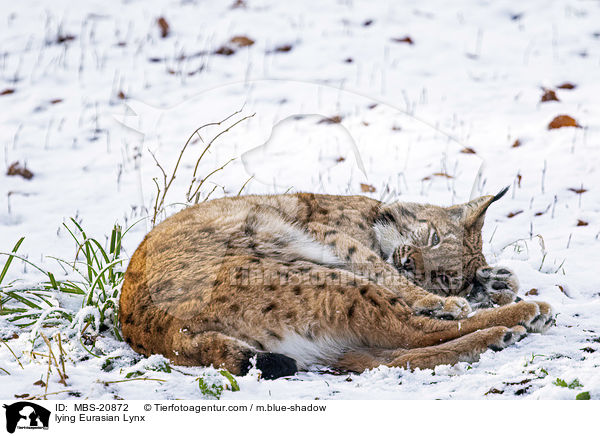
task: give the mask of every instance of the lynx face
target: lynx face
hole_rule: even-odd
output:
[[[380,243],[384,258],[393,265],[402,274],[414,283],[431,292],[442,295],[467,295],[472,288],[477,269],[487,264],[482,253],[481,231],[483,224],[485,212],[491,203],[499,199],[507,190],[503,190],[498,195],[481,197],[468,203],[445,208],[437,206],[411,203],[395,203],[385,207],[375,223],[375,232]]]

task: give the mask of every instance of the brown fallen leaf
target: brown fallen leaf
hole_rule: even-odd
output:
[[[59,34],[57,37],[57,43],[63,43],[67,42],[72,41],[76,38],[75,37],[74,35],[66,34]]]
[[[15,91],[14,89],[8,88],[0,92],[0,96],[9,95],[14,93]]]
[[[123,91],[119,91],[119,93],[117,95],[118,98],[121,99],[126,99],[126,96]]]
[[[562,89],[571,90],[576,88],[576,85],[569,82],[565,82],[557,86],[558,89]]]
[[[31,395],[27,393],[24,394],[14,394],[15,398],[27,398]]]
[[[519,174],[517,174],[517,182],[519,189],[521,186],[522,176],[519,172]]]
[[[525,295],[530,296],[535,296],[539,294],[538,290],[535,288],[533,288],[531,289],[525,293]]]
[[[9,176],[20,176],[28,180],[32,179],[34,175],[33,173],[24,166],[20,166],[22,165],[17,161],[11,164],[8,169],[6,174]]]
[[[291,45],[285,44],[287,45],[282,45],[275,48],[274,51],[275,52],[287,52],[291,51],[293,47]]]
[[[520,140],[518,139],[516,139],[514,143],[513,143],[511,147],[514,148],[520,147],[522,144]]]
[[[581,194],[587,192],[587,189],[586,189],[582,187],[580,188],[568,188],[568,190],[578,194]]]
[[[160,17],[157,19],[157,23],[160,29],[162,38],[166,38],[169,35],[170,31],[170,27],[168,23],[164,17]]]
[[[423,176],[422,181],[426,181],[431,180],[434,176],[439,177],[444,177],[450,179],[454,178],[454,177],[445,173],[441,172],[436,172],[429,176],[424,177]]]
[[[578,219],[577,224],[577,226],[587,226],[589,223],[580,219]]]
[[[246,8],[246,2],[243,0],[237,0],[231,5],[231,9],[242,8]]]
[[[505,392],[502,390],[500,390],[496,388],[492,388],[485,393],[483,394],[486,396],[490,394],[502,394]]]
[[[62,102],[63,100],[64,99],[56,98],[58,99],[54,99],[50,100],[50,103],[53,104],[57,104]]]
[[[509,218],[511,218],[520,214],[523,213],[523,210],[519,210],[517,211],[508,213],[507,216]]]
[[[558,115],[552,120],[548,126],[548,130],[555,129],[566,127],[571,127],[582,128],[575,119],[568,115]]]
[[[460,151],[461,153],[470,154],[476,154],[476,152],[473,148],[469,147],[465,147]]]
[[[558,101],[560,101],[557,96],[554,90],[543,88],[542,88],[544,92],[541,98],[541,102]]]
[[[245,47],[253,45],[255,41],[245,36],[235,36],[231,38],[229,42],[239,47]]]
[[[338,124],[342,121],[342,117],[340,115],[336,115],[329,118],[324,118],[319,121],[318,124]]]
[[[345,158],[341,156],[339,157],[335,160],[337,163],[344,162],[345,160]]]
[[[399,43],[406,43],[413,46],[414,42],[410,36],[404,36],[406,37],[398,38],[394,38],[390,39],[394,42]]]
[[[376,188],[374,186],[367,184],[361,183],[360,186],[362,192],[371,193],[372,193],[376,192]]]
[[[214,54],[229,56],[235,53],[235,51],[231,48],[227,46],[221,46],[221,47],[216,50],[215,50]]]
[[[33,383],[33,385],[42,386],[40,387],[45,387],[46,385],[46,383],[40,379]]]

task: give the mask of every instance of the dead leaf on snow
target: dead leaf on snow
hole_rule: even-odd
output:
[[[28,180],[32,179],[34,175],[30,170],[25,167],[27,166],[21,166],[21,164],[17,161],[13,163],[9,166],[9,167],[6,174],[9,176],[20,176]]]
[[[568,188],[568,190],[578,194],[581,194],[587,192],[587,189],[582,187],[580,188]]]
[[[157,19],[157,23],[160,29],[162,38],[166,38],[169,35],[170,31],[170,27],[168,23],[164,17],[160,17]]]
[[[558,115],[552,120],[548,126],[548,130],[556,129],[564,127],[571,127],[582,128],[575,119],[568,115]]]
[[[413,46],[414,42],[410,36],[404,36],[406,37],[398,38],[394,38],[390,39],[394,42],[399,43],[405,43]]]
[[[361,183],[360,186],[362,192],[371,193],[372,193],[376,192],[376,188],[374,186],[367,184]]]
[[[229,42],[239,47],[245,47],[253,45],[255,41],[245,36],[235,36],[231,38]]]
[[[560,101],[557,96],[554,90],[550,89],[542,88],[544,92],[541,98],[541,102],[558,101]]]
[[[574,84],[569,82],[565,82],[557,86],[558,89],[562,89],[571,90],[576,88],[578,86]]]

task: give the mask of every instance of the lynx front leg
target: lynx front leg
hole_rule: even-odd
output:
[[[309,223],[308,228],[311,233],[318,241],[331,247],[334,253],[345,265],[347,269],[391,291],[397,295],[412,308],[415,314],[428,316],[443,319],[458,319],[466,317],[472,310],[466,299],[459,297],[443,297],[430,293],[411,282],[403,276],[391,265],[383,260],[380,256],[360,242],[332,227],[318,223]]]
[[[505,305],[511,303],[517,299],[517,294],[519,287],[519,283],[515,274],[509,269],[505,267],[491,267],[486,265],[481,267],[477,270],[473,288],[467,298],[471,302],[472,306],[477,308],[488,307],[495,305]]]

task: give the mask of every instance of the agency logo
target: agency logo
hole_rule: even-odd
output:
[[[9,433],[14,433],[16,429],[48,429],[51,412],[45,408],[32,402],[22,401],[8,405],[4,405],[6,417],[6,428]]]

